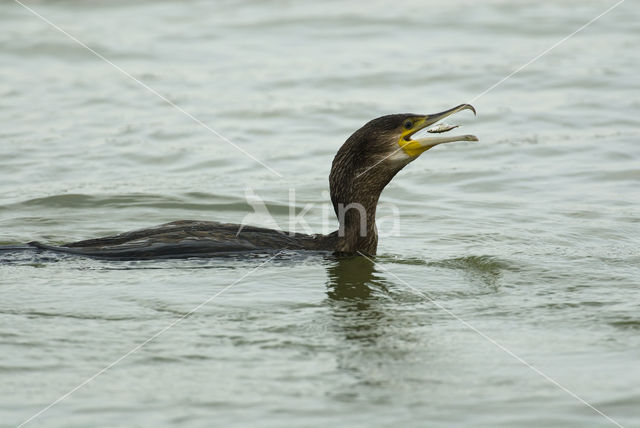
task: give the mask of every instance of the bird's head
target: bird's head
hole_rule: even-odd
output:
[[[434,114],[422,115],[409,113],[388,115],[373,119],[353,134],[345,144],[346,147],[352,139],[357,147],[353,147],[363,152],[369,158],[375,162],[387,162],[413,160],[426,151],[439,144],[458,141],[478,141],[477,137],[473,135],[460,135],[444,136],[443,134],[457,127],[446,125],[435,125],[445,118],[463,110],[471,110],[475,113],[474,107],[468,104],[463,104],[448,110]],[[419,138],[414,138],[417,133],[431,126],[427,131],[430,135],[426,134]],[[367,165],[370,169],[373,165]]]
[[[439,144],[457,141],[478,141],[477,137],[470,135],[444,136],[442,134],[456,127],[443,124],[431,127],[443,119],[457,112],[468,109],[475,113],[475,109],[469,104],[463,104],[440,113],[426,115],[410,114],[393,114],[373,119],[351,135],[340,148],[334,159],[329,179],[331,199],[340,224],[337,252],[352,253],[358,250],[368,254],[375,254],[377,246],[377,232],[375,226],[375,215],[378,199],[383,189],[399,171],[426,151]],[[417,136],[418,131],[425,130],[432,136]]]
[[[384,116],[371,120],[351,135],[339,150],[334,160],[332,171],[333,180],[346,180],[354,184],[358,182],[379,182],[383,188],[393,176],[405,166],[426,151],[440,144],[458,141],[478,141],[477,137],[473,135],[443,135],[458,126],[436,125],[447,117],[464,110],[471,110],[475,114],[475,108],[468,104],[462,104],[456,107],[439,113],[426,115],[412,114],[394,114]],[[415,139],[417,133],[426,129],[427,133]]]

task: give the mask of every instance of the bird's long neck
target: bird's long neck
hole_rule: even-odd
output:
[[[338,239],[335,250],[339,253],[361,253],[369,255],[376,255],[378,238],[375,220],[377,203],[384,184],[369,180],[356,169],[350,167],[355,161],[347,156],[343,156],[339,153],[334,162],[330,176],[330,190],[333,206],[339,222]]]
[[[339,198],[334,199],[334,209],[339,220],[338,240],[336,252],[341,253],[361,253],[369,255],[375,255],[376,253],[378,240],[376,222],[375,224],[376,209],[379,193],[354,192],[349,198]]]

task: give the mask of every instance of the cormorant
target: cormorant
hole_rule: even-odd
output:
[[[467,109],[476,112],[470,104],[462,104],[440,113],[427,115],[409,114],[391,114],[371,120],[351,135],[341,147],[334,158],[329,178],[331,200],[339,222],[339,230],[327,235],[311,235],[285,232],[264,228],[204,221],[177,221],[149,228],[102,238],[86,240],[55,246],[34,242],[28,244],[41,249],[107,259],[136,259],[209,257],[242,252],[265,252],[283,250],[303,250],[328,251],[340,254],[376,254],[378,237],[375,222],[376,207],[382,190],[399,171],[426,151],[439,144],[457,141],[478,141],[474,135],[449,136],[434,136],[413,139],[414,134],[457,112]],[[445,125],[427,130],[433,133],[443,133],[455,127]]]

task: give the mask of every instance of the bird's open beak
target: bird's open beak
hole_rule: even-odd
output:
[[[471,110],[476,115],[474,107],[469,104],[462,104],[451,109],[435,114],[427,115],[415,122],[414,127],[403,134],[398,143],[409,156],[417,156],[435,146],[444,143],[459,141],[478,141],[477,137],[473,135],[439,136],[427,137],[412,139],[411,137],[419,131],[442,120],[447,117],[463,110]],[[441,134],[457,127],[458,126],[446,126],[429,130],[428,132]]]

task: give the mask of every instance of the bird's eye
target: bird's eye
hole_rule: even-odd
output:
[[[407,130],[412,128],[413,127],[413,123],[409,120],[408,120],[404,122],[404,128],[407,129]]]

